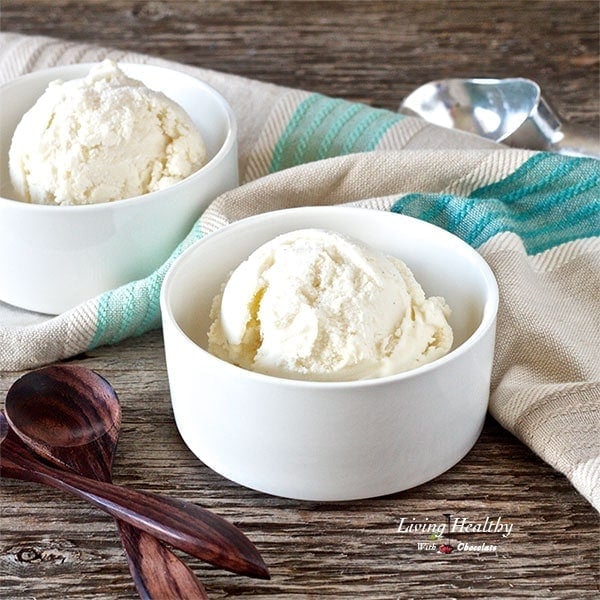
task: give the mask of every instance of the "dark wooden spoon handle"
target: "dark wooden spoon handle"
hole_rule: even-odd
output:
[[[8,437],[1,443],[0,464],[0,476],[46,484],[70,493],[88,501],[120,520],[130,524],[189,554],[218,567],[240,574],[265,579],[269,578],[268,570],[260,554],[252,543],[239,529],[215,514],[194,504],[175,499],[94,480],[48,466],[31,456],[27,450],[16,444]]]
[[[130,572],[142,600],[202,600],[209,599],[206,591],[199,580],[188,566],[155,537],[122,521],[117,521],[122,544],[126,554]]]

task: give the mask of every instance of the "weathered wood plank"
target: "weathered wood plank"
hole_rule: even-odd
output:
[[[123,404],[123,428],[114,468],[115,482],[195,501],[232,520],[248,533],[262,551],[273,574],[272,582],[253,582],[221,572],[188,558],[213,597],[253,595],[266,598],[310,597],[353,598],[432,598],[441,594],[459,598],[502,597],[531,597],[566,598],[576,591],[579,598],[592,597],[597,587],[598,518],[595,513],[562,476],[554,471],[490,419],[477,445],[462,463],[436,480],[413,490],[383,498],[347,503],[299,502],[267,496],[230,483],[201,464],[184,446],[172,421],[160,332],[154,332],[112,348],[100,348],[78,363],[98,370],[114,383]],[[113,523],[108,517],[81,502],[30,484],[2,481],[2,507],[0,568],[7,597],[63,598],[135,597]],[[477,523],[500,516],[514,527],[507,539],[491,533],[463,537],[498,545],[498,551],[490,554],[463,553],[447,556],[417,551],[415,536],[396,532],[401,518],[442,523],[445,511]],[[0,381],[2,396],[17,374],[5,374]]]
[[[86,41],[147,53],[183,62],[374,104],[396,110],[400,100],[417,86],[427,81],[448,77],[493,76],[524,76],[536,80],[564,117],[598,127],[599,101],[598,38],[598,4],[592,0],[475,1],[308,1],[167,1],[136,2],[117,0],[82,2],[67,0],[5,1],[2,8],[2,29]]]

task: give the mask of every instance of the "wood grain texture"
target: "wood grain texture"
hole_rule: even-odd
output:
[[[598,26],[598,3],[593,0],[450,1],[261,1],[237,0],[215,1],[140,1],[4,0],[2,7],[2,29],[30,34],[42,34],[148,53],[152,55],[286,85],[360,101],[395,110],[402,98],[423,82],[447,77],[520,76],[533,78],[564,117],[598,127],[599,113]]]
[[[599,589],[598,558],[600,523],[597,514],[564,477],[550,468],[490,418],[477,445],[461,463],[431,483],[388,497],[349,503],[309,503],[270,497],[229,482],[200,463],[184,445],[173,422],[161,336],[158,330],[114,347],[100,348],[72,361],[98,371],[116,387],[123,407],[122,429],[113,472],[114,482],[202,504],[238,525],[258,547],[270,568],[272,581],[258,582],[238,577],[184,557],[204,583],[210,598],[316,599],[479,598],[596,598]],[[395,109],[403,97],[423,82],[444,77],[522,75],[536,80],[562,116],[597,129],[599,124],[598,3],[594,1],[335,2],[193,1],[154,2],[38,0],[34,1],[2,0],[1,27],[6,31],[49,35],[117,47]],[[136,598],[113,520],[85,503],[31,484],[2,481],[0,496],[0,596],[8,598]],[[401,518],[441,523],[445,512],[477,522],[499,516],[514,527],[507,539],[488,533],[463,538],[497,545],[496,553],[458,552],[446,556],[417,550],[415,535],[396,532]],[[0,374],[0,397],[20,373]]]

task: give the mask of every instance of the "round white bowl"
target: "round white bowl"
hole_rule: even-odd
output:
[[[233,112],[223,97],[209,85],[191,76],[169,69],[147,65],[119,64],[124,72],[168,96],[184,108],[199,130],[207,146],[208,160],[203,167],[184,180],[163,190],[119,201],[79,206],[58,206],[38,205],[17,201],[8,174],[8,152],[14,131],[22,116],[45,90],[49,82],[56,79],[67,80],[86,76],[93,64],[78,64],[39,71],[23,76],[0,87],[0,285],[0,300],[19,307],[44,313],[57,314],[103,292],[148,275],[165,261],[209,203],[220,194],[238,185],[237,126]]]
[[[315,501],[352,500],[398,492],[434,478],[454,465],[472,448],[481,431],[487,410],[499,293],[494,276],[482,256],[454,235],[422,221],[388,212],[344,207],[308,207],[271,212],[236,222],[198,241],[175,262],[162,284],[161,303],[165,349],[172,403],[176,422],[182,438],[196,456],[215,471],[247,487],[280,496]],[[211,301],[231,271],[260,245],[278,234],[305,227],[316,227],[339,231],[405,261],[428,295],[443,295],[453,311],[450,320],[456,340],[450,353],[436,361],[407,372],[381,378],[346,382],[317,382],[290,380],[254,373],[222,361],[206,351]]]

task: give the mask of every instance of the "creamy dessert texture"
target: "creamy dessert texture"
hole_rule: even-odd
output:
[[[66,205],[89,204],[119,200],[159,190],[183,180],[206,162],[206,150],[201,135],[185,111],[162,93],[149,89],[141,82],[126,75],[114,62],[107,60],[92,68],[85,78],[51,83],[32,108],[23,116],[14,133],[9,153],[10,178],[19,200],[33,203]]]
[[[209,351],[222,359],[255,372],[286,378],[320,381],[343,381],[379,377],[406,371],[439,358],[450,350],[454,337],[447,319],[451,311],[442,297],[426,298],[423,289],[403,262],[334,232],[317,229],[303,229],[281,235],[261,246],[234,270],[213,302],[211,314],[212,324],[208,333]]]

